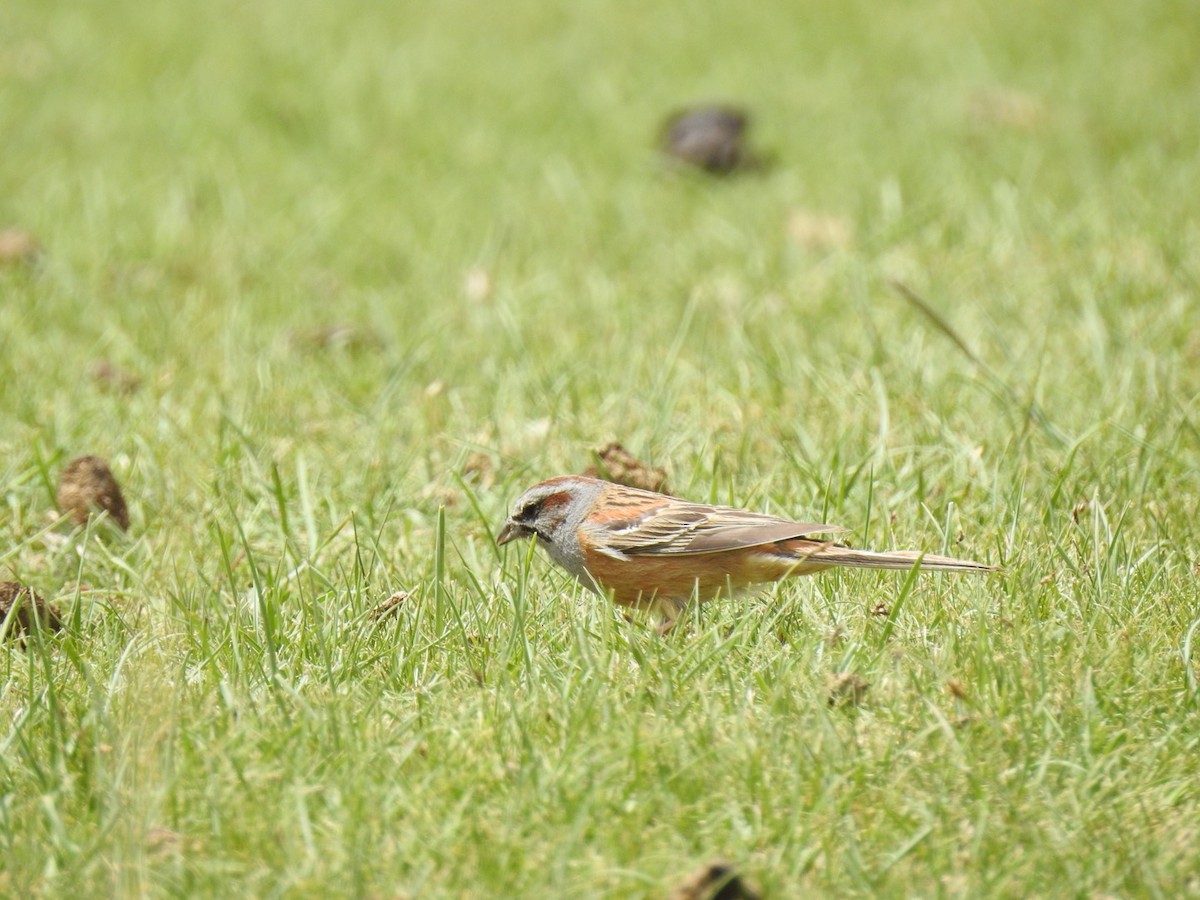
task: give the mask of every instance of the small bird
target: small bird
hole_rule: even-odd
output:
[[[746,586],[839,567],[970,572],[996,571],[994,567],[977,562],[909,551],[874,552],[849,548],[818,536],[847,531],[839,526],[799,522],[739,509],[697,503],[580,475],[564,475],[540,483],[521,494],[497,539],[497,545],[535,536],[553,560],[589,588],[628,608],[648,609],[660,619],[660,631],[668,630],[694,597],[702,602]]]

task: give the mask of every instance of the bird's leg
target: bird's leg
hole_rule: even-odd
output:
[[[656,597],[650,604],[650,612],[660,620],[656,628],[659,634],[665,635],[673,628],[688,606],[687,601],[673,598],[662,598]]]

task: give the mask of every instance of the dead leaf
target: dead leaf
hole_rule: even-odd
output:
[[[871,684],[853,672],[839,672],[833,674],[829,680],[829,687],[828,706],[835,706],[844,705],[855,706],[861,705]]]
[[[482,452],[474,452],[469,455],[464,463],[462,472],[464,477],[472,480],[485,487],[491,486],[494,482],[494,467],[491,456]]]
[[[479,267],[473,267],[465,273],[463,281],[463,292],[469,300],[478,303],[484,302],[490,298],[493,290],[492,278],[486,269]]]
[[[823,252],[846,249],[853,243],[854,237],[852,225],[846,217],[801,209],[790,212],[787,221],[787,234],[791,241],[802,249],[810,251]]]
[[[375,351],[383,349],[385,342],[379,333],[368,327],[351,323],[330,323],[305,330],[292,331],[290,341],[294,346],[311,351],[341,351],[354,352]]]
[[[21,265],[30,266],[36,263],[41,254],[41,247],[35,238],[28,233],[18,229],[12,228],[0,231],[0,267]]]
[[[142,383],[139,377],[105,359],[99,359],[92,363],[88,371],[89,376],[93,382],[103,389],[113,393],[129,395],[137,391]]]
[[[402,605],[412,594],[408,591],[400,590],[395,592],[382,602],[375,607],[370,616],[372,621],[378,621],[388,617],[393,617],[397,615]]]
[[[635,457],[619,443],[611,442],[595,454],[597,462],[584,470],[583,475],[600,478],[635,488],[666,493],[667,487],[667,474],[664,468],[651,466]]]
[[[179,832],[163,827],[156,827],[149,830],[146,835],[145,842],[146,851],[152,855],[166,855],[176,850],[183,843],[183,837]]]
[[[998,126],[1019,130],[1032,130],[1044,124],[1049,116],[1049,111],[1044,101],[1033,95],[1014,89],[1002,87],[978,90],[971,95],[968,101],[968,114],[977,124]]]
[[[948,691],[956,698],[960,700],[967,700],[968,694],[965,685],[960,681],[956,679],[948,679],[945,685]]]

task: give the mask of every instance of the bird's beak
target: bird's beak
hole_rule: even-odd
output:
[[[501,546],[515,540],[521,539],[529,536],[530,532],[526,527],[510,519],[506,523],[496,539],[497,546]]]

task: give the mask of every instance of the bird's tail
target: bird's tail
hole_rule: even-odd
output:
[[[900,570],[908,570],[919,564],[920,570],[963,572],[987,572],[998,571],[996,567],[973,561],[913,551],[897,551],[877,552],[862,550],[831,544],[825,544],[817,547],[804,556],[808,565]]]

